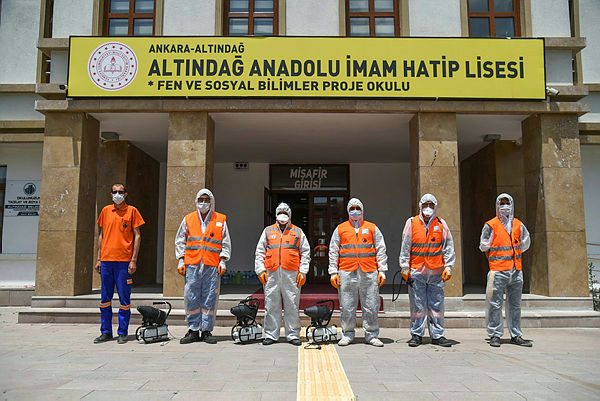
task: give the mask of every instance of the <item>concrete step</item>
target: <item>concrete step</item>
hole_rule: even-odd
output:
[[[541,309],[537,310],[523,309],[522,314],[522,324],[524,328],[534,327],[538,328],[557,327],[591,327],[600,328],[600,313],[592,310],[561,310]],[[98,324],[100,320],[100,313],[98,308],[32,308],[19,312],[18,323],[83,323]],[[445,327],[450,328],[485,328],[485,313],[481,311],[445,311]],[[379,314],[379,323],[381,327],[397,328],[410,326],[410,312],[406,311],[383,312]],[[235,322],[235,318],[226,310],[219,309],[217,313],[216,325],[225,327],[232,326]],[[168,320],[168,325],[185,325],[185,311],[181,309],[173,309]],[[141,323],[141,317],[137,310],[132,309],[131,326],[135,327]],[[309,318],[301,313],[301,321],[304,328],[311,322]],[[333,323],[339,326],[340,312],[335,312],[332,319]],[[260,311],[257,316],[257,320],[262,324],[264,317],[264,312]],[[361,313],[358,313],[357,325],[362,326]],[[113,316],[114,323],[117,323],[117,310],[115,308]]]
[[[528,294],[524,294],[522,298],[522,308],[536,310],[567,310],[572,311],[593,310],[592,297],[547,297]],[[32,308],[84,308],[97,309],[100,301],[100,294],[90,294],[92,295],[68,296],[33,296],[31,302]],[[445,301],[445,308],[446,312],[455,311],[483,311],[485,306],[485,294],[470,294],[462,297],[448,297]],[[131,299],[132,306],[150,305],[157,301],[169,301],[174,309],[184,309],[183,297],[164,297],[160,294],[132,294]],[[396,301],[392,302],[390,294],[383,294],[384,304],[384,311],[389,312],[399,311],[400,312],[409,310],[408,294],[401,294]],[[227,311],[249,295],[245,294],[222,294],[219,298],[219,309]],[[118,308],[119,302],[115,294],[112,307]]]

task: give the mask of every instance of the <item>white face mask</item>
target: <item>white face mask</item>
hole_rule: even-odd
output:
[[[360,210],[351,210],[349,213],[349,215],[350,219],[354,220],[358,220],[360,219],[362,215],[362,211]]]
[[[287,214],[283,213],[282,213],[278,215],[277,216],[277,222],[283,225],[288,223],[289,219],[289,217]]]
[[[500,211],[503,215],[508,217],[509,216],[512,209],[512,206],[510,205],[501,205],[499,208]]]
[[[207,213],[210,209],[210,203],[205,203],[201,202],[203,203],[197,203],[197,207],[200,212],[203,213]]]
[[[431,217],[433,215],[434,211],[432,208],[428,207],[427,207],[423,209],[422,208],[422,212],[425,217]]]
[[[112,194],[112,199],[115,204],[120,204],[124,201],[125,197],[124,194],[115,193],[117,194]]]

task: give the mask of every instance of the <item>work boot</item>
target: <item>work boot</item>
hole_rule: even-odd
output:
[[[447,340],[443,335],[442,337],[441,337],[437,339],[432,339],[431,342],[433,345],[437,345],[443,347],[450,347],[452,346],[451,342]]]
[[[422,344],[422,337],[418,335],[414,334],[413,334],[411,338],[408,342],[409,347],[416,347]]]
[[[199,332],[198,330],[192,330],[190,329],[183,338],[180,339],[180,344],[187,344],[200,341],[200,337]]]
[[[118,335],[117,342],[119,344],[125,344],[127,341],[127,335]]]
[[[500,338],[496,336],[492,336],[489,342],[489,345],[493,347],[500,347],[501,343],[500,342]]]
[[[262,345],[269,346],[267,345],[271,345],[277,342],[276,340],[269,338],[264,338],[262,342]]]
[[[208,344],[216,344],[217,342],[216,338],[211,335],[213,334],[209,331],[203,331],[201,337],[200,336],[200,341],[206,342]]]
[[[532,343],[530,340],[526,340],[521,337],[522,336],[519,336],[511,338],[511,344],[513,344],[526,347],[532,347],[533,344]]]
[[[103,333],[98,337],[93,340],[94,344],[106,342],[112,340],[113,338],[112,334],[108,333]]]
[[[303,343],[298,339],[292,339],[287,342],[295,346],[299,346]]]

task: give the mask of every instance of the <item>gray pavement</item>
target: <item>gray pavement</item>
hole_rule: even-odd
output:
[[[69,400],[73,399],[96,400],[114,399],[141,400],[189,399],[232,400],[296,400],[298,348],[282,343],[267,347],[257,344],[241,346],[230,342],[228,328],[217,328],[214,333],[221,340],[216,346],[199,343],[182,345],[176,340],[165,343],[142,345],[134,341],[119,346],[115,341],[96,345],[91,342],[99,333],[99,326],[86,324],[16,324],[18,308],[0,307],[0,400]],[[409,337],[407,329],[382,329],[381,337],[385,344],[384,349],[361,344],[363,330],[359,329],[356,343],[347,347],[336,347],[353,391],[360,401],[417,399],[422,400],[589,400],[600,399],[600,329],[527,329],[524,337],[534,340],[534,347],[530,349],[504,344],[498,349],[490,348],[485,341],[485,332],[480,329],[453,329],[447,331],[447,337],[458,342],[448,350],[427,344],[417,348],[409,348],[405,343]],[[185,334],[185,327],[173,326],[172,332],[177,338]]]

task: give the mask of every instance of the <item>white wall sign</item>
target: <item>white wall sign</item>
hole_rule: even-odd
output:
[[[9,180],[6,184],[6,192],[4,206],[4,217],[25,216],[38,216],[40,207],[40,198],[41,180]]]

